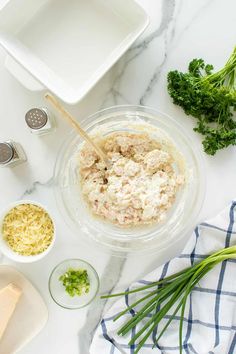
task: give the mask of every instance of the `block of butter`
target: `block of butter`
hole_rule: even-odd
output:
[[[0,341],[2,337],[12,316],[22,293],[22,291],[19,287],[12,283],[11,283],[7,285],[7,286],[0,290]]]

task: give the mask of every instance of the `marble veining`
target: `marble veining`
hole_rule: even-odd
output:
[[[53,176],[49,178],[50,179],[44,182],[36,181],[34,181],[30,187],[28,187],[20,197],[19,199],[23,199],[28,196],[32,195],[38,188],[39,187],[49,188],[53,186],[54,184],[54,178]]]
[[[102,253],[83,242],[79,230],[76,234],[67,226],[58,210],[53,194],[53,168],[59,147],[70,129],[58,117],[56,133],[41,138],[32,136],[23,124],[23,118],[26,111],[36,105],[40,106],[45,104],[42,93],[30,92],[19,84],[4,68],[5,53],[0,49],[0,95],[1,99],[0,116],[4,118],[0,130],[1,139],[14,139],[22,144],[28,156],[28,163],[11,170],[0,169],[0,207],[4,207],[10,202],[20,198],[29,198],[44,203],[54,212],[57,228],[57,240],[53,253],[42,261],[29,266],[13,264],[19,269],[33,282],[43,295],[49,309],[49,320],[44,330],[18,354],[89,354],[89,348],[93,334],[103,314],[111,303],[97,299],[91,306],[82,310],[69,312],[60,308],[53,303],[48,292],[47,282],[50,271],[61,260],[72,257],[83,258],[92,264],[98,272],[101,282],[100,294],[111,292],[116,288],[123,289],[131,282],[174,255],[179,250],[171,250],[157,257],[143,257],[138,259],[134,257],[118,258]],[[168,71],[175,68],[184,70],[191,59],[198,56],[202,57],[218,66],[223,64],[235,44],[236,0],[177,0],[137,0],[150,14],[150,27],[88,95],[84,100],[77,105],[69,108],[72,112],[83,118],[99,109],[114,105],[125,104],[137,104],[148,105],[163,111],[177,119],[195,142],[200,144],[200,139],[192,130],[194,123],[191,118],[186,118],[181,110],[173,105],[166,90],[166,76]],[[209,182],[206,193],[206,200],[198,220],[203,220],[221,210],[232,198],[232,187],[235,183],[236,173],[236,165],[232,163],[232,154],[236,152],[236,148],[231,148],[218,154],[214,159],[206,157],[206,171]],[[222,171],[227,171],[227,184],[224,189],[221,188]],[[0,262],[14,264],[4,257]],[[215,199],[215,190],[219,193]]]
[[[108,310],[112,303],[111,301],[105,301],[95,300],[91,305],[88,311],[86,316],[86,320],[84,325],[80,331],[78,336],[79,350],[80,353],[88,353],[90,345],[92,341],[93,335],[97,327],[101,320],[102,316],[106,310]],[[103,274],[100,279],[101,286],[98,294],[108,294],[112,292],[118,283],[122,273],[126,259],[119,257],[110,257]]]
[[[165,46],[167,46],[166,32],[170,24],[174,19],[175,5],[176,7],[175,0],[162,0],[162,7],[161,22],[159,27],[147,36],[139,43],[133,45],[124,56],[122,66],[117,75],[115,75],[112,86],[107,95],[108,96],[111,95],[114,101],[114,104],[117,104],[117,97],[124,101],[123,103],[130,103],[126,98],[119,90],[119,84],[125,74],[127,67],[132,64],[135,59],[141,56],[144,51],[160,36],[164,36],[165,40]],[[139,104],[144,105],[145,103],[145,99],[148,95],[152,88],[155,84],[158,78],[158,74],[161,70],[165,62],[167,56],[166,49],[165,50],[164,59],[160,65],[156,68],[155,72],[148,85],[145,89],[140,99],[139,100]],[[102,108],[107,99],[107,96],[104,101]],[[172,37],[174,34],[173,30]]]

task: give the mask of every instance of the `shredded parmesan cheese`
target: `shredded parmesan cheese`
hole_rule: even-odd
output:
[[[48,248],[52,241],[54,233],[54,228],[53,223],[50,217],[46,211],[42,208],[36,205],[32,204],[20,204],[9,211],[4,218],[2,226],[2,231],[3,237],[13,251],[21,255],[26,256],[36,255],[42,253]]]

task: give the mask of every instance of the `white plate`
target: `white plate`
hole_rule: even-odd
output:
[[[147,26],[149,22],[148,16],[142,8],[133,0],[39,0],[35,1],[27,0],[7,0],[0,8],[0,43],[9,54],[6,63],[8,70],[27,87],[33,90],[47,88],[68,103],[76,103],[83,97],[134,42]]]
[[[14,268],[6,265],[0,265],[0,289],[11,283],[11,282],[19,286],[22,290],[22,295],[19,301],[0,343],[0,354],[12,354],[23,348],[26,344],[42,330],[46,323],[48,318],[48,313],[47,308],[41,296],[33,286],[25,277],[25,276]]]

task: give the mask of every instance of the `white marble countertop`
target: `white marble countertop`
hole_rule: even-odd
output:
[[[28,163],[11,169],[0,169],[0,207],[4,207],[7,203],[23,197],[43,202],[54,212],[57,226],[57,241],[53,250],[45,259],[30,265],[15,264],[33,283],[43,295],[49,310],[49,319],[45,329],[22,350],[20,354],[40,354],[44,353],[57,354],[88,354],[89,335],[97,324],[101,307],[92,305],[88,314],[87,309],[76,311],[68,311],[59,307],[51,300],[48,290],[48,276],[53,267],[61,260],[72,257],[84,258],[96,268],[102,280],[102,289],[107,289],[117,283],[122,288],[130,282],[138,278],[162,262],[179,253],[183,243],[166,253],[148,258],[111,259],[108,255],[97,252],[82,242],[66,225],[58,212],[53,195],[53,169],[56,156],[61,143],[70,128],[57,118],[58,127],[55,133],[42,137],[36,137],[30,134],[24,123],[25,112],[34,106],[44,105],[42,93],[29,92],[18,83],[4,68],[4,52],[0,49],[0,94],[1,98],[0,113],[1,120],[0,137],[2,141],[10,138],[21,143],[28,155]],[[179,121],[188,132],[192,139],[200,145],[200,137],[192,131],[194,121],[183,114],[182,110],[173,105],[166,89],[166,74],[171,69],[185,69],[188,62],[195,57],[203,57],[207,62],[215,64],[216,68],[224,64],[235,44],[236,0],[138,0],[150,15],[151,23],[148,29],[127,53],[97,85],[81,103],[69,108],[81,118],[101,108],[124,103],[148,105],[167,113]],[[236,148],[230,148],[220,152],[214,157],[205,156],[206,163],[207,187],[205,201],[198,220],[202,220],[215,214],[235,196],[236,166]],[[2,258],[2,263],[13,264],[10,260]],[[85,322],[87,327],[84,332],[79,333]]]

